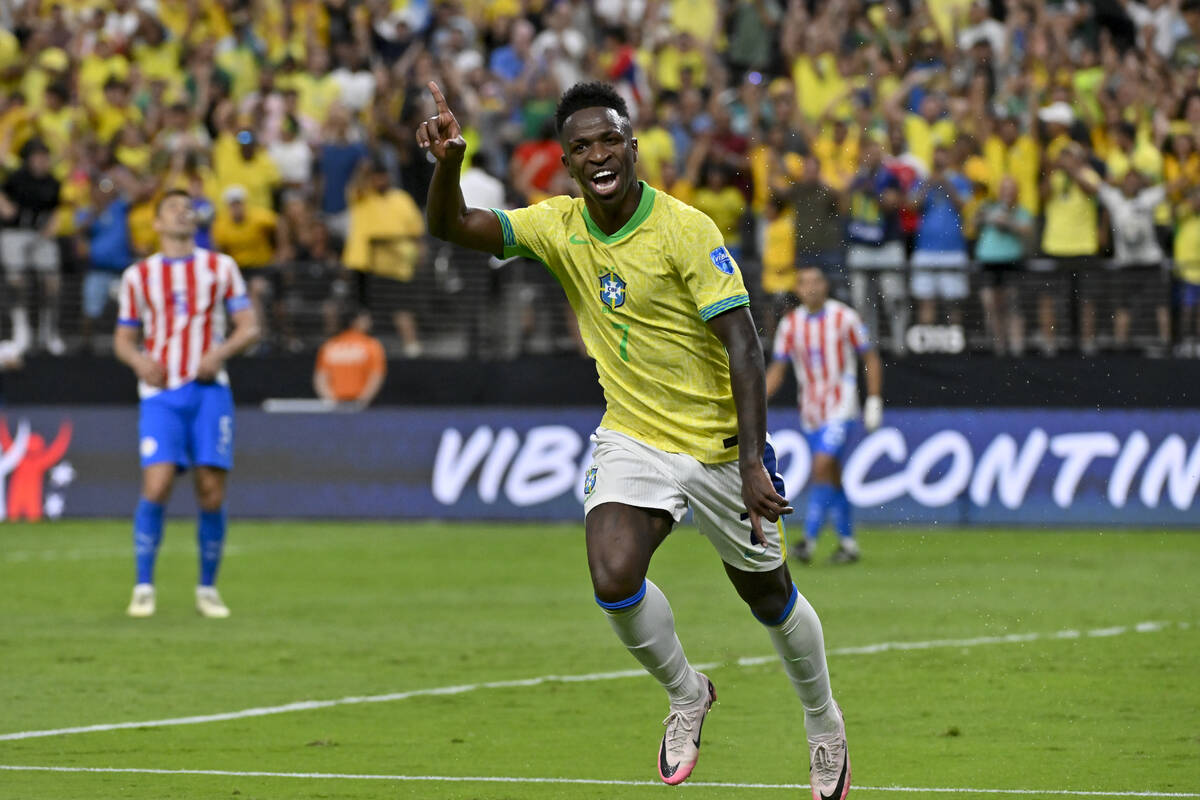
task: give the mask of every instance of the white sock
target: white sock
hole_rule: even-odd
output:
[[[772,642],[780,656],[785,670],[805,709],[805,729],[810,736],[837,731],[839,719],[832,696],[826,662],[821,623],[815,611],[803,595],[796,590],[796,600],[792,611],[780,625],[766,627]]]
[[[605,609],[605,613],[614,631],[630,652],[667,692],[672,706],[692,705],[701,701],[707,689],[687,660],[675,631],[673,614],[666,597],[657,586],[647,579],[643,599],[631,608],[616,610]]]
[[[47,342],[54,338],[58,338],[57,319],[57,309],[47,305],[43,305],[39,310],[39,338],[42,343]]]
[[[25,308],[13,308],[11,311],[11,316],[13,332],[13,340],[18,348],[23,350],[27,348],[31,342],[32,334],[30,327],[28,313]]]

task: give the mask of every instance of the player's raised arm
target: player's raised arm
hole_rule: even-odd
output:
[[[460,171],[466,147],[460,127],[437,84],[431,81],[428,86],[436,104],[437,114],[419,125],[416,132],[418,144],[434,156],[436,163],[428,193],[426,215],[429,232],[439,238],[461,246],[497,255],[503,252],[503,236],[500,221],[491,210],[467,208],[460,189]]]

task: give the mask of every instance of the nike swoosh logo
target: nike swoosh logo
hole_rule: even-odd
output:
[[[588,241],[579,237],[579,236],[575,234],[571,234],[569,238],[569,243],[577,245],[584,245],[588,244]]]
[[[843,760],[843,767],[837,784],[833,792],[829,795],[821,794],[821,800],[840,800],[844,792],[847,773],[849,763],[848,754],[846,754]]]
[[[667,760],[666,755],[666,743],[665,739],[660,746],[660,750],[659,763],[661,776],[668,779],[674,776],[680,765],[680,764],[671,765]]]

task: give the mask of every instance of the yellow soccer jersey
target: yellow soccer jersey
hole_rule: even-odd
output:
[[[730,385],[728,357],[722,344],[705,322],[725,311],[750,304],[743,280],[714,223],[705,214],[642,182],[642,198],[632,219],[612,237],[604,234],[591,220],[583,200],[560,195],[521,210],[497,211],[504,237],[503,257],[520,255],[540,260],[558,278],[577,317],[588,352],[595,360],[608,407],[601,424],[665,451],[688,454],[707,464],[736,460],[737,415]]]

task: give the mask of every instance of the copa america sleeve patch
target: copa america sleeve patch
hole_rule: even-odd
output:
[[[724,246],[720,246],[710,252],[709,257],[714,266],[721,272],[728,275],[733,275],[735,270],[732,257]]]

